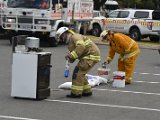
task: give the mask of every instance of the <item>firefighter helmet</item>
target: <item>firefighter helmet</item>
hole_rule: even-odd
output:
[[[69,28],[67,27],[61,27],[57,30],[56,34],[56,38],[58,38],[59,39],[63,33],[69,30]]]
[[[108,40],[109,38],[109,36],[111,32],[109,29],[109,31],[105,30],[101,32],[103,33],[100,34],[100,38],[103,42],[103,40]]]
[[[102,31],[102,33],[100,35],[101,38],[105,37],[108,33],[108,32],[109,31],[106,30]]]

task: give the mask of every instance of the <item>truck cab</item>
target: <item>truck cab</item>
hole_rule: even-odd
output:
[[[12,41],[12,37],[20,34],[20,35],[24,34],[30,36],[37,37],[44,40],[48,42],[50,46],[56,46],[58,45],[58,41],[56,40],[55,36],[57,29],[63,26],[67,25],[67,23],[71,23],[71,22],[75,23],[74,27],[78,32],[83,29],[86,24],[90,21],[93,16],[93,0],[8,0],[7,5],[8,7],[3,9],[2,20],[3,28],[7,30],[8,32],[8,36],[10,37],[10,41]]]
[[[3,9],[7,7],[7,0],[0,0],[0,33],[3,33],[4,35],[5,31],[2,27],[1,16],[3,13]]]

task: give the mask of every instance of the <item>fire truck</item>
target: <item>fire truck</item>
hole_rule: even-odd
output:
[[[50,46],[56,46],[59,44],[55,38],[55,34],[58,28],[65,26],[71,27],[73,29],[77,32],[85,34],[92,18],[93,18],[93,0],[8,0],[7,3],[7,7],[3,9],[2,20],[2,25],[4,29],[6,29],[11,43],[11,39],[13,36],[20,35],[26,35],[30,36],[39,37],[42,41],[42,39],[48,42]]]
[[[5,0],[0,0],[0,33],[4,33],[5,32],[3,28],[2,29],[1,19],[2,11],[3,13],[3,8],[7,6],[7,1]]]

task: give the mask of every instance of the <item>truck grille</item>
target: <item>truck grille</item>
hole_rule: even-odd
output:
[[[33,20],[34,19],[30,18],[18,18],[18,23],[33,23],[32,19]]]

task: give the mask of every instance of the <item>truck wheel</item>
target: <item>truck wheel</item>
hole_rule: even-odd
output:
[[[58,42],[54,37],[50,37],[52,38],[49,38],[49,45],[52,47],[57,47],[58,46]]]
[[[92,34],[93,35],[97,37],[99,37],[102,31],[99,25],[93,25]]]
[[[138,28],[132,28],[130,31],[130,37],[135,40],[138,41],[142,40],[141,39],[141,34]]]
[[[157,36],[149,36],[150,41],[154,42],[158,42],[159,41],[159,37]]]

